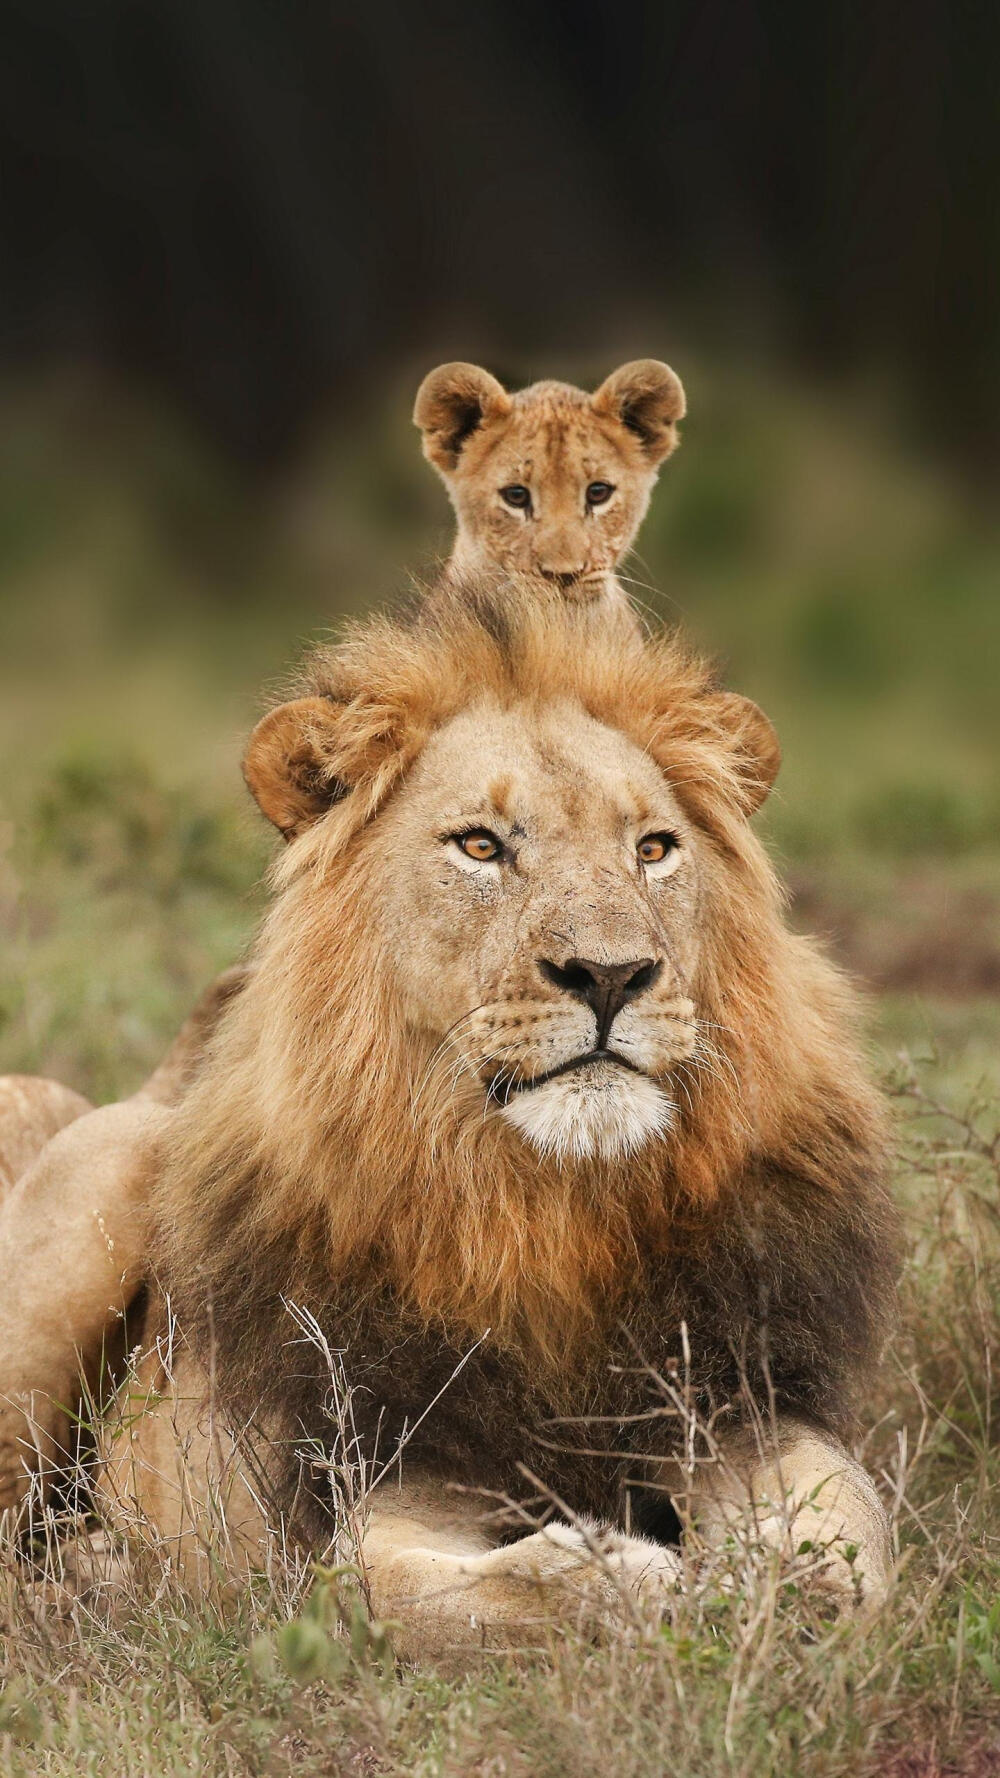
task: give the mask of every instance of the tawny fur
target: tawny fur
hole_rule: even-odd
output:
[[[314,1314],[360,1388],[356,1416],[363,1441],[386,1454],[464,1358],[411,1458],[476,1486],[519,1490],[519,1458],[576,1507],[620,1518],[622,1490],[640,1455],[668,1455],[676,1422],[647,1415],[662,1399],[639,1360],[665,1373],[680,1363],[685,1326],[694,1398],[701,1407],[796,1415],[842,1436],[887,1323],[893,1264],[892,1218],[884,1191],[885,1131],[882,1108],[856,1050],[854,997],[815,947],[785,929],[779,884],[746,819],[764,797],[778,761],[772,731],[752,705],[722,690],[681,641],[586,625],[578,609],[541,606],[530,590],[475,583],[454,588],[409,622],[376,619],[310,660],[298,691],[311,702],[291,789],[306,813],[274,873],[276,895],[245,991],[226,1010],[203,1072],[176,1115],[156,1196],[156,1269],[197,1349],[211,1350],[221,1384],[241,1414],[258,1409],[294,1443],[305,1434],[329,1442],[323,1368],[293,1335],[285,1305],[290,1298]],[[385,820],[436,733],[482,699],[530,713],[570,705],[623,736],[659,767],[703,846],[708,889],[696,909],[699,964],[689,992],[713,1046],[713,1065],[687,1074],[673,1127],[627,1161],[562,1164],[538,1157],[500,1117],[486,1115],[481,1087],[432,1072],[426,1092],[427,1045],[413,1035],[394,992],[385,913],[370,890]],[[552,1416],[569,1413],[577,1424],[552,1431]],[[595,1441],[609,1453],[603,1462],[583,1455]]]
[[[90,1110],[87,1100],[71,1089],[53,1081],[27,1076],[11,1075],[0,1077],[0,1199],[35,1159],[54,1134]]]
[[[543,381],[509,394],[489,372],[464,362],[440,366],[425,378],[417,397],[413,419],[422,432],[424,453],[443,479],[458,520],[450,568],[459,575],[500,570],[535,578],[541,596],[597,602],[605,612],[631,617],[629,602],[615,571],[637,536],[660,468],[679,443],[678,426],[686,411],[685,394],[677,374],[657,360],[639,360],[620,367],[592,394],[556,380]],[[512,510],[502,492],[513,484],[529,491],[529,505]],[[606,503],[590,506],[586,489],[601,482],[613,489]]]

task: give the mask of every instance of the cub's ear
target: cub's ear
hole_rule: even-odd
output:
[[[747,697],[731,692],[721,692],[716,695],[715,710],[736,749],[742,804],[745,813],[750,816],[764,803],[777,777],[781,762],[781,748],[775,728],[757,704]]]
[[[591,398],[591,406],[599,413],[612,417],[638,438],[649,461],[657,465],[675,449],[678,440],[675,424],[685,416],[686,400],[681,380],[667,364],[651,359],[628,362],[611,374]]]
[[[271,711],[258,722],[249,739],[243,762],[244,779],[264,815],[280,830],[287,841],[293,839],[348,793],[350,787],[334,775],[329,764],[335,751],[340,715],[339,707],[323,697],[309,696],[286,703]]]
[[[511,411],[511,399],[496,378],[480,367],[465,362],[451,362],[438,367],[427,375],[418,390],[413,415],[414,424],[422,431],[424,454],[441,472],[449,472],[456,468],[464,441],[486,420],[501,417]]]

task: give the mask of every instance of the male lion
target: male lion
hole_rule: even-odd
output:
[[[119,1511],[131,1504],[198,1569],[205,1512],[224,1506],[230,1536],[253,1561],[270,1511],[322,1548],[360,1470],[366,1495],[355,1522],[373,1610],[403,1622],[405,1645],[419,1654],[510,1638],[621,1593],[655,1600],[676,1577],[677,1555],[656,1538],[680,1522],[709,1543],[750,1519],[759,1537],[810,1557],[824,1586],[879,1596],[889,1568],[886,1523],[875,1490],[844,1444],[892,1299],[893,1220],[884,1188],[884,1117],[849,1035],[855,1009],[840,977],[811,944],[785,929],[779,886],[749,823],[778,770],[775,734],[755,705],[721,689],[677,640],[587,625],[583,607],[544,606],[516,586],[459,586],[409,621],[374,620],[309,661],[299,696],[263,717],[246,751],[246,781],[287,841],[249,980],[222,1015],[202,1071],[177,1108],[135,1102],[82,1116],[54,1138],[8,1199],[0,1367],[7,1455],[31,1467],[50,1386],[65,1390],[74,1347],[87,1365],[145,1271],[148,1208],[155,1227],[143,1414],[133,1393],[102,1484]],[[484,1520],[484,1492],[549,1521],[519,1537]]]
[[[648,359],[627,363],[610,375],[593,395],[551,379],[509,394],[489,372],[470,363],[446,363],[428,374],[418,391],[413,420],[422,432],[424,453],[444,480],[458,520],[450,567],[460,575],[497,569],[532,577],[571,600],[596,600],[607,610],[630,614],[630,606],[614,571],[636,537],[662,462],[675,450],[686,405],[682,382],[666,363]]]

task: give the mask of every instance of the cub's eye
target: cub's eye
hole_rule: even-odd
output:
[[[615,490],[614,485],[607,482],[598,480],[589,484],[586,490],[586,499],[588,506],[593,507],[605,504],[610,498]]]
[[[530,507],[531,501],[530,491],[524,484],[510,484],[500,489],[501,497],[508,506],[517,509],[526,509]]]
[[[453,836],[456,844],[469,857],[480,862],[494,861],[502,857],[504,848],[501,841],[488,830],[477,829]]]
[[[679,849],[679,841],[676,835],[668,832],[649,834],[639,842],[637,849],[639,859],[645,865],[657,864],[673,856]]]

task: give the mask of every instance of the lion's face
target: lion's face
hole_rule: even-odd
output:
[[[651,360],[623,366],[592,396],[562,383],[542,382],[511,396],[485,370],[460,364],[442,366],[425,380],[417,397],[415,420],[423,431],[425,453],[443,477],[459,519],[453,562],[460,571],[495,569],[544,578],[571,598],[588,599],[598,596],[633,540],[644,515],[660,464],[678,443],[677,424],[686,409],[680,381],[668,367]]]
[[[275,911],[276,933],[287,933],[300,1004],[286,1032],[294,1055],[316,1030],[331,1047],[331,1070],[349,1046],[355,1070],[389,1055],[414,1128],[433,1146],[436,1130],[503,1136],[497,1149],[516,1151],[512,1129],[541,1157],[621,1159],[667,1135],[692,1086],[688,1068],[711,1053],[718,1017],[712,946],[731,915],[734,870],[743,881],[746,819],[762,800],[779,763],[773,729],[750,701],[715,689],[700,666],[667,640],[654,645],[589,620],[586,609],[540,605],[530,588],[503,584],[457,588],[414,627],[377,623],[315,661],[313,694],[276,708],[257,726],[245,758],[245,775],[261,807],[293,844],[279,879],[291,894]]]
[[[629,741],[569,703],[542,711],[483,703],[464,711],[433,736],[409,777],[366,836],[364,868],[394,982],[408,1021],[462,1093],[475,1081],[484,1114],[503,1117],[540,1151],[578,1157],[630,1153],[671,1124],[675,1071],[695,1050],[696,1022],[689,986],[695,967],[699,865],[697,840],[660,770]]]

